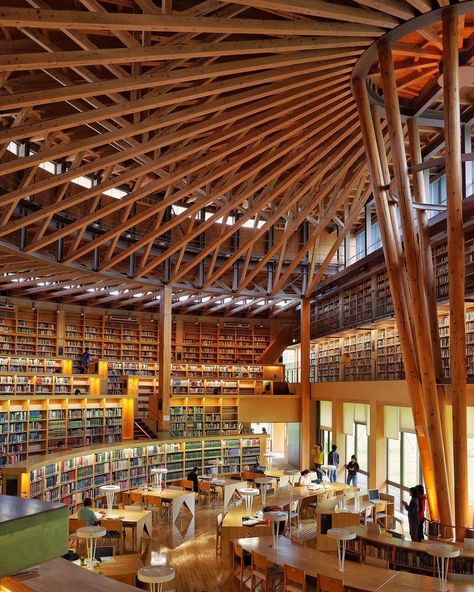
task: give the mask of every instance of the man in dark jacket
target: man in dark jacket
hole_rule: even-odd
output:
[[[331,482],[336,482],[337,470],[339,466],[339,454],[337,451],[337,445],[333,444],[331,450],[328,455],[328,465],[332,465],[336,466],[336,470],[331,470],[329,475],[330,481]]]
[[[186,479],[193,482],[193,488],[194,492],[198,492],[199,491],[198,480],[198,467],[194,467],[188,474]]]

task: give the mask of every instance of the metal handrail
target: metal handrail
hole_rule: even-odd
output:
[[[140,431],[144,433],[147,438],[151,440],[152,439],[150,435],[142,428],[138,422],[134,420],[134,426],[136,426]]]

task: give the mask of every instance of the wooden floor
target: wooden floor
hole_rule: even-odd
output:
[[[178,519],[174,526],[168,523],[160,524],[158,520],[154,521],[151,541],[145,535],[142,543],[141,554],[143,560],[146,565],[168,564],[176,569],[176,578],[167,589],[179,592],[223,592],[239,589],[232,580],[230,566],[226,565],[216,554],[215,547],[216,517],[220,509],[210,509],[205,505],[198,505],[194,522],[188,518]],[[300,529],[293,528],[292,541],[309,546],[313,546],[315,541],[315,524],[314,519],[302,519]]]

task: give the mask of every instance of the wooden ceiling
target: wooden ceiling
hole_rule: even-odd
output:
[[[349,227],[359,224],[370,190],[355,104],[350,89],[351,70],[362,52],[387,31],[416,16],[448,4],[449,0],[237,0],[231,3],[216,0],[13,0],[0,2],[0,218],[0,290],[6,294],[97,305],[153,310],[158,304],[160,285],[172,284],[178,312],[272,316],[289,314],[330,270],[335,250],[328,252],[330,243],[341,244]],[[403,40],[397,59],[400,91],[408,101],[420,96],[439,74],[440,30],[434,27]],[[424,127],[423,142],[428,145],[440,138],[440,129]],[[464,18],[463,44],[469,45],[472,23]],[[376,86],[378,73],[375,64],[370,76]]]

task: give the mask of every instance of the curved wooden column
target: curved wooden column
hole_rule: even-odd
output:
[[[401,120],[396,80],[391,48],[385,40],[378,45],[380,66],[385,103],[386,118],[388,126],[394,173],[398,194],[398,200],[408,282],[411,299],[411,312],[422,387],[427,415],[427,423],[431,446],[433,461],[437,471],[437,487],[440,518],[443,523],[452,524],[452,518],[449,493],[449,485],[444,444],[433,359],[433,352],[426,300],[421,279],[422,275],[411,198],[411,193]]]
[[[465,298],[465,271],[464,238],[462,211],[462,196],[461,134],[460,117],[459,75],[458,38],[458,16],[452,11],[443,11],[443,84],[445,127],[447,198],[448,260],[449,301],[450,305],[450,361],[453,419],[453,435],[455,494],[455,514],[457,527],[465,527],[468,523],[468,483],[467,460],[467,406],[466,383],[466,347],[464,302]]]
[[[403,261],[398,255],[393,233],[393,227],[388,207],[388,185],[384,182],[382,165],[365,82],[361,79],[353,79],[353,91],[357,104],[369,171],[381,234],[392,296],[400,338],[400,342],[405,368],[407,383],[409,389],[413,412],[424,477],[428,492],[428,499],[431,516],[437,519],[439,515],[439,500],[436,474],[427,431],[427,421],[424,400],[416,361],[417,357],[413,341],[410,334],[408,308],[403,298],[404,289],[401,268]]]

